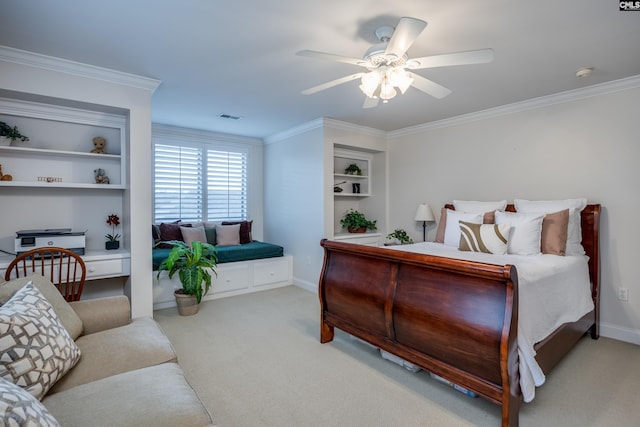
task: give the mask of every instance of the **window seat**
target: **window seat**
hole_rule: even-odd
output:
[[[291,285],[293,281],[293,257],[289,255],[284,255],[282,246],[258,241],[235,246],[216,246],[219,261],[212,276],[212,288],[203,298],[205,301],[281,287]],[[154,268],[153,277],[153,310],[175,307],[174,290],[182,287],[177,274],[170,280],[166,274],[162,274],[159,279],[157,275],[157,267],[166,257],[171,249],[153,248],[153,255]]]
[[[278,257],[282,257],[284,253],[283,247],[274,244],[258,241],[251,241],[253,242],[232,246],[216,246],[217,252],[218,264],[269,258]],[[153,270],[157,271],[159,264],[167,257],[171,250],[170,248],[154,248],[152,252],[153,260]]]

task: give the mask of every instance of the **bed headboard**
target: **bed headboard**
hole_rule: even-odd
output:
[[[596,316],[598,316],[599,310],[600,265],[599,244],[599,234],[600,216],[601,204],[588,204],[581,213],[582,245],[589,259],[588,263],[589,267],[589,271],[592,287],[592,296],[596,310]],[[508,204],[505,211],[516,212],[514,204]],[[445,208],[456,210],[452,204],[446,204]]]

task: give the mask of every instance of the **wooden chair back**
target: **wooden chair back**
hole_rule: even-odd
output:
[[[25,277],[35,273],[40,274],[50,280],[58,289],[64,297],[66,301],[78,301],[81,297],[86,277],[86,267],[84,261],[79,255],[72,251],[64,248],[56,247],[43,247],[24,252],[16,257],[8,266],[5,275],[5,280],[11,280],[15,278]]]

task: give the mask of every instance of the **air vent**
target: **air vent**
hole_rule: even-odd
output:
[[[217,116],[220,118],[234,120],[238,120],[242,118],[240,116],[236,116],[224,113],[222,113]]]

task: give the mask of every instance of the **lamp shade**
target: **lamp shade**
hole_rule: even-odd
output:
[[[414,220],[417,221],[435,221],[434,213],[428,204],[422,203],[417,208]]]

